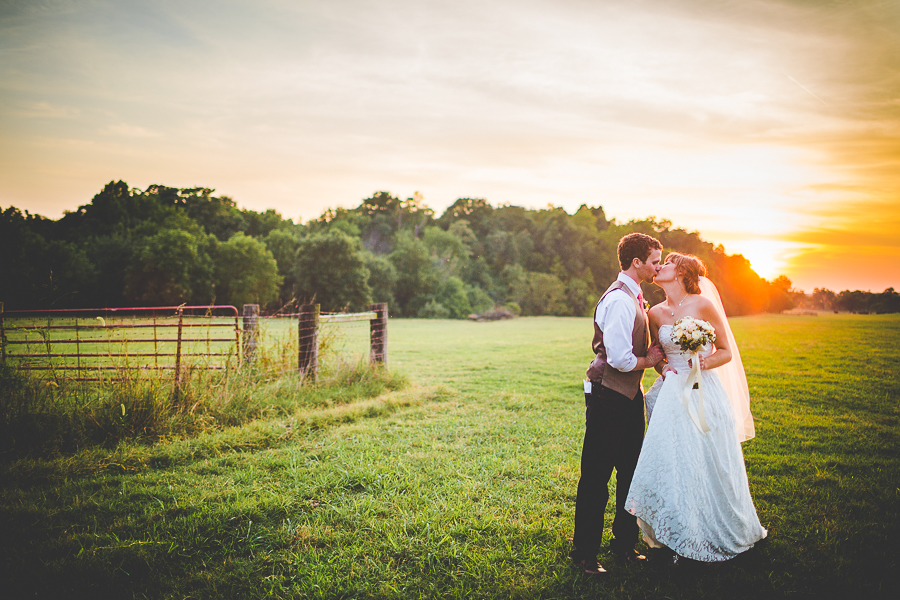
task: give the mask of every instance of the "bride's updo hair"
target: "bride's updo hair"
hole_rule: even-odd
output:
[[[699,277],[707,275],[707,269],[703,262],[696,256],[674,252],[670,252],[667,256],[665,263],[675,263],[676,274],[681,277],[686,291],[691,294],[700,294]]]

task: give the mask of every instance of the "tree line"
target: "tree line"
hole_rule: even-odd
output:
[[[900,294],[892,286],[880,293],[856,290],[855,291],[845,290],[837,293],[826,288],[815,288],[811,294],[798,294],[794,299],[797,306],[823,310],[844,311],[865,314],[873,313],[880,314],[900,312]]]
[[[295,223],[271,209],[264,212],[242,209],[228,196],[216,196],[211,188],[174,188],[155,184],[140,191],[121,181],[108,183],[89,203],[55,221],[9,206],[0,219],[0,299],[7,309],[106,307],[259,303],[271,312],[314,301],[325,311],[360,310],[371,302],[389,302],[392,317],[463,318],[502,307],[517,314],[575,316],[589,315],[597,299],[617,274],[616,244],[622,235],[637,231],[658,237],[667,249],[695,254],[705,261],[731,316],[792,307],[795,300],[786,277],[770,282],[758,276],[743,255],[729,255],[696,233],[672,227],[670,221],[652,218],[621,223],[607,218],[602,208],[583,205],[572,215],[557,207],[533,210],[517,206],[493,206],[483,199],[461,198],[437,217],[419,195],[404,199],[379,191],[353,209],[330,209],[308,223]],[[644,294],[653,304],[664,299],[660,289],[649,285]]]

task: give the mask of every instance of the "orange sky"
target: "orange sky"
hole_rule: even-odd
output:
[[[133,185],[209,186],[252,209],[274,208],[294,220],[314,218],[329,206],[354,206],[378,189],[409,197],[417,190],[438,214],[460,196],[533,207],[599,205],[619,221],[656,215],[746,256],[765,278],[787,273],[798,288],[869,289],[900,288],[900,42],[900,1],[654,0],[627,2],[588,0],[309,2],[282,0],[176,1],[51,0],[0,3],[0,208],[12,205],[54,218],[85,203],[111,179]]]

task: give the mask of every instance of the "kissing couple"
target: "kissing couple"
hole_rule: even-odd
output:
[[[617,250],[621,273],[600,299],[594,311],[592,350],[596,355],[588,368],[585,381],[586,424],[576,502],[572,559],[586,575],[599,576],[608,572],[598,561],[604,527],[604,512],[609,499],[608,484],[616,469],[616,508],[609,548],[622,565],[642,563],[647,558],[634,549],[639,528],[648,547],[666,549],[659,554],[676,565],[680,557],[706,562],[723,562],[747,550],[768,535],[758,519],[750,492],[740,443],[755,436],[746,378],[736,345],[716,287],[706,276],[706,268],[697,257],[671,252],[662,264],[662,243],[650,236],[635,232],[620,239]],[[676,334],[684,317],[705,321],[714,329],[714,340],[693,353],[683,350]],[[647,310],[640,283],[655,283],[665,291],[667,300]],[[641,382],[644,370],[654,368],[660,375],[645,396]]]

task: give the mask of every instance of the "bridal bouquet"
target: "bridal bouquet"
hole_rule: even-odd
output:
[[[675,322],[671,332],[672,341],[679,346],[683,352],[696,353],[703,347],[708,344],[714,343],[716,339],[715,331],[713,327],[709,322],[691,317],[684,317]]]

